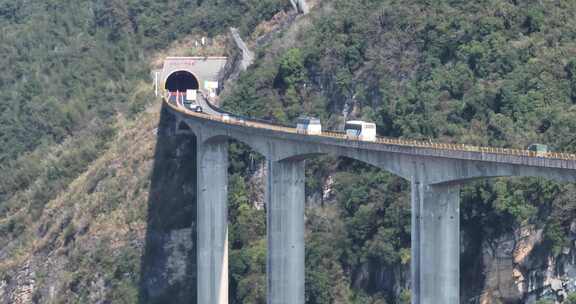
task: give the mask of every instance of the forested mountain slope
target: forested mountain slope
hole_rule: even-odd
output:
[[[471,1],[343,1],[322,1],[303,25],[288,31],[260,50],[254,67],[242,76],[224,101],[224,107],[233,111],[279,121],[292,121],[302,113],[321,117],[326,128],[341,128],[344,119],[359,118],[377,122],[379,133],[386,136],[425,139],[432,138],[440,141],[521,148],[535,142],[548,144],[557,151],[576,151],[576,115],[575,80],[576,54],[575,25],[576,3],[572,1],[517,1],[495,0]],[[377,170],[346,160],[319,159],[308,163],[308,191],[311,205],[319,201],[321,206],[308,209],[307,262],[307,295],[309,303],[374,303],[402,301],[409,287],[407,270],[409,263],[409,210],[406,183]],[[462,192],[462,302],[509,303],[531,302],[540,297],[559,301],[576,290],[575,277],[576,194],[574,184],[562,185],[539,179],[500,179],[467,185]]]
[[[289,28],[268,33],[264,39],[256,39],[270,24],[256,25],[289,8],[289,0],[233,1],[0,0],[0,144],[0,303],[190,303],[194,296],[194,206],[193,173],[194,144],[189,136],[169,136],[167,117],[159,114],[149,81],[150,63],[158,52],[170,54],[169,44],[190,34],[212,36],[222,34],[231,26],[238,26],[257,55],[254,66],[228,85],[222,101],[224,108],[256,117],[287,122],[302,114],[319,115],[327,128],[341,128],[345,119],[358,118],[377,121],[380,135],[521,148],[532,142],[546,143],[560,151],[576,151],[576,3],[569,0],[514,1],[332,0],[316,1],[309,15],[297,17]],[[410,224],[409,185],[399,178],[348,159],[317,158],[307,162],[306,303],[409,303]],[[576,189],[573,184],[557,184],[539,179],[501,179],[470,184],[462,190],[462,303],[511,303],[560,301],[576,289]],[[230,177],[230,245],[231,303],[265,303],[265,213],[262,207],[262,180],[266,169],[260,156],[239,143],[232,143]]]
[[[110,182],[117,176],[114,169],[134,169],[142,187],[149,184],[151,174],[142,163],[134,164],[135,168],[125,168],[129,148],[117,146],[116,142],[131,125],[134,133],[146,124],[141,113],[146,106],[159,100],[153,98],[150,76],[151,62],[159,52],[165,52],[174,41],[189,36],[215,36],[227,31],[229,26],[238,27],[242,33],[250,33],[261,20],[266,20],[291,4],[275,0],[251,2],[229,1],[149,1],[85,0],[79,1],[57,0],[0,0],[0,11],[0,106],[0,302],[5,303],[62,303],[138,302],[139,292],[139,274],[145,234],[128,235],[125,243],[108,239],[102,241],[97,235],[101,227],[92,230],[87,227],[98,223],[98,216],[109,215],[118,209],[126,211],[141,205],[143,212],[132,214],[127,224],[142,221],[146,232],[146,210],[148,189],[138,190],[128,183],[115,182],[115,189],[98,187],[100,179]],[[93,185],[82,185],[82,178],[108,157],[114,158],[114,165],[99,170]],[[141,142],[131,142],[132,146],[152,147],[148,160],[154,159],[155,129],[151,128]],[[77,233],[88,236],[95,242],[75,242]],[[134,229],[119,224],[116,232],[121,234]],[[190,289],[183,288],[181,294],[174,294],[183,300]],[[113,282],[118,275],[122,285]],[[152,124],[157,124],[159,120],[152,118]],[[89,211],[94,203],[97,210]],[[79,243],[86,246],[75,247]]]

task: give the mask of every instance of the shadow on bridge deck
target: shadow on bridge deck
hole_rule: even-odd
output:
[[[196,197],[196,138],[192,135],[174,135],[172,118],[163,107],[160,118],[148,199],[147,228],[143,255],[141,261],[141,273],[138,304],[161,303],[196,303],[196,250],[195,245]]]

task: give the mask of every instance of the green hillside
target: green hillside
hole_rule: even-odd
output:
[[[292,121],[302,113],[320,116],[327,128],[341,128],[344,117],[376,121],[379,133],[386,136],[505,147],[523,148],[532,143],[545,143],[557,151],[576,151],[576,35],[576,3],[572,1],[514,1],[494,0],[472,1],[334,1],[323,1],[308,19],[310,24],[296,33],[289,32],[260,50],[255,66],[242,76],[234,90],[227,95],[223,106],[233,111],[283,122]],[[328,177],[333,178],[333,204],[308,209],[307,262],[307,303],[405,303],[409,262],[409,187],[405,182],[378,170],[347,160],[318,159],[308,164],[308,194],[319,193]],[[576,194],[574,185],[561,185],[539,179],[500,179],[467,185],[463,190],[461,211],[463,232],[462,291],[463,301],[485,293],[481,247],[526,226],[544,228],[544,240],[532,254],[537,261],[551,255],[560,261],[574,236],[570,229],[576,215]]]
[[[190,303],[194,298],[194,209],[192,180],[194,145],[189,136],[170,137],[165,133],[168,117],[161,115],[148,78],[156,54],[170,53],[170,44],[191,35],[219,36],[231,26],[239,27],[244,37],[255,37],[259,23],[290,7],[288,0],[247,1],[51,0],[0,0],[0,175],[0,303],[29,299],[38,303]],[[289,123],[302,113],[319,116],[326,128],[338,129],[346,119],[357,118],[375,121],[382,136],[521,148],[536,142],[550,145],[554,150],[576,152],[576,2],[569,0],[514,1],[510,0],[461,1],[457,0],[326,0],[318,2],[309,15],[298,17],[289,28],[271,34],[266,40],[250,41],[258,55],[254,65],[226,88],[222,107],[239,113]],[[364,304],[409,303],[410,227],[409,184],[398,177],[350,159],[318,158],[307,161],[306,303],[311,304],[344,303]],[[524,229],[542,230],[542,239],[514,269],[526,277],[570,262],[575,253],[576,185],[558,184],[540,179],[499,179],[468,184],[462,191],[462,300],[466,301],[488,295],[493,303],[514,303],[526,301],[527,294],[508,297],[490,292],[490,273],[485,250]],[[256,207],[262,192],[262,158],[245,146],[232,142],[229,192],[231,303],[265,303],[265,211]],[[534,296],[553,298],[539,278]]]
[[[215,35],[227,30],[227,26],[238,26],[247,33],[262,19],[269,18],[285,5],[273,0],[245,3],[238,1],[187,1],[158,1],[140,0],[120,1],[112,0],[70,1],[64,0],[42,1],[25,1],[1,0],[0,5],[0,39],[2,43],[0,50],[0,65],[4,68],[0,78],[1,105],[0,138],[2,145],[0,160],[4,162],[43,145],[60,142],[66,137],[98,120],[106,121],[119,112],[138,111],[145,96],[137,95],[139,81],[149,81],[149,56],[154,52],[167,47],[172,42],[189,34]]]

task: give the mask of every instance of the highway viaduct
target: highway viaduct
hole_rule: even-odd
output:
[[[218,109],[201,99],[207,113],[195,113],[164,97],[165,108],[174,116],[174,132],[193,133],[197,141],[197,291],[199,304],[219,304],[228,303],[227,191],[228,141],[232,139],[245,143],[266,158],[268,169],[266,189],[267,233],[267,303],[272,304],[304,304],[304,247],[305,159],[317,155],[343,156],[367,163],[404,178],[411,182],[411,288],[413,304],[459,304],[460,229],[459,192],[462,184],[476,179],[513,176],[541,177],[563,182],[576,182],[576,154],[552,153],[540,157],[529,151],[487,148],[383,138],[371,142],[348,139],[341,133],[326,131],[317,136],[297,134],[294,128],[243,118],[224,119]],[[171,68],[171,58],[166,61],[161,84],[167,89],[174,85],[169,79],[179,73],[200,73],[194,69],[211,65],[193,64],[188,67]],[[202,72],[212,77],[217,82],[218,71]]]

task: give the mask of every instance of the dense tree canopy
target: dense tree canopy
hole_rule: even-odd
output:
[[[319,116],[325,128],[340,129],[345,119],[358,118],[377,122],[379,135],[518,148],[535,142],[546,143],[555,150],[576,152],[576,2],[569,0],[514,1],[502,0],[465,1],[461,0],[325,0],[293,30],[275,35],[269,44],[257,45],[257,63],[241,76],[224,98],[224,106],[235,112],[283,122],[293,122],[301,114]],[[288,1],[274,0],[245,1],[237,0],[158,1],[144,0],[0,0],[0,105],[0,215],[10,214],[9,220],[0,220],[0,247],[20,242],[24,231],[42,214],[45,204],[58,195],[108,147],[108,141],[115,136],[117,122],[142,110],[152,98],[148,81],[150,56],[190,33],[214,36],[236,25],[246,37],[262,22],[289,5]],[[306,302],[312,304],[343,303],[409,303],[410,228],[409,185],[398,177],[353,160],[318,157],[307,161],[306,193],[308,198],[306,246]],[[465,185],[462,190],[463,260],[463,297],[474,297],[480,290],[477,268],[482,245],[528,223],[544,229],[542,249],[548,256],[560,256],[568,240],[569,225],[576,216],[576,187],[537,179],[501,179]],[[229,191],[231,303],[265,303],[265,211],[255,208],[251,199],[254,172],[264,161],[242,144],[232,143]],[[137,254],[128,249],[118,257],[104,255],[100,261],[70,257],[76,283],[95,263],[108,273],[109,299],[130,302],[138,285]],[[73,298],[85,303],[87,295],[71,287]],[[74,239],[74,226],[62,230],[65,240]]]
[[[556,151],[576,151],[576,105],[574,96],[576,5],[573,1],[508,1],[504,0],[458,1],[335,0],[325,2],[312,17],[312,26],[304,28],[294,41],[287,38],[262,50],[255,66],[240,78],[234,91],[225,99],[225,107],[235,111],[288,123],[303,113],[321,117],[325,128],[340,129],[344,119],[358,118],[376,121],[380,135],[505,147],[523,148],[534,142],[549,144]],[[398,303],[406,300],[401,286],[392,286],[390,281],[406,282],[401,276],[402,268],[409,260],[409,218],[405,184],[386,174],[359,164],[341,160],[314,160],[324,165],[308,165],[309,177],[324,180],[331,174],[320,168],[327,166],[347,170],[332,175],[335,205],[309,209],[307,251],[307,303],[332,303],[336,300],[352,303]],[[495,239],[528,223],[544,228],[544,246],[551,256],[559,255],[566,245],[570,224],[576,215],[574,185],[561,185],[539,179],[504,179],[467,185],[462,192],[463,234],[474,239],[464,243],[463,277],[467,279],[466,269],[478,260],[482,241]],[[321,192],[319,183],[307,182],[309,194]],[[480,291],[472,283],[463,296],[476,296]]]

